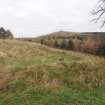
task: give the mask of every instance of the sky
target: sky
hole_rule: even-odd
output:
[[[98,0],[0,0],[0,26],[5,28],[6,29],[10,29],[13,33],[15,37],[34,37],[42,35],[53,32],[60,31],[80,32],[86,32],[90,31],[92,32],[101,31],[105,31],[105,29],[104,28],[100,28],[100,25],[90,21],[94,18],[93,17],[91,14],[92,9],[96,6]]]

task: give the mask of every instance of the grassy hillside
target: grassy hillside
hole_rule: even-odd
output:
[[[40,44],[13,40],[0,40],[0,105],[105,105],[105,59],[90,55],[83,54],[66,51],[49,48],[43,45],[42,47]]]

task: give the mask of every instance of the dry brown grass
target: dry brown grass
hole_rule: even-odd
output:
[[[33,105],[33,103],[35,103],[34,105],[50,105],[52,102],[52,105],[103,105],[104,99],[104,95],[99,94],[104,93],[105,89],[101,91],[101,89],[98,90],[97,89],[97,88],[104,87],[105,85],[105,59],[96,56],[78,53],[70,51],[59,50],[57,49],[51,48],[37,44],[32,42],[28,42],[13,40],[0,40],[0,105],[17,105],[17,103],[24,105]],[[90,90],[95,90],[96,89],[96,92]],[[98,94],[96,98],[96,95],[93,94]],[[97,102],[101,104],[96,104]],[[93,104],[90,103],[93,102]]]
[[[105,85],[105,77],[104,79],[105,73],[105,59],[100,57],[87,54],[83,54],[70,51],[66,51],[52,48],[49,48],[45,46],[40,46],[42,45],[31,42],[26,42],[14,40],[0,40],[0,87],[1,85],[0,89],[5,87],[6,88],[7,87],[7,83],[8,81],[19,80],[24,80],[28,83],[32,85],[36,85],[37,84],[48,88],[58,88],[63,86],[64,85],[63,81],[65,80],[66,76],[63,76],[68,74],[68,78],[67,82],[73,82],[73,85],[77,86],[75,87],[82,86],[87,88],[91,88],[90,89],[97,86]],[[55,69],[53,72],[59,76],[51,79],[49,76],[49,70],[51,69]],[[67,74],[64,73],[66,72]],[[69,77],[70,75],[70,79]]]

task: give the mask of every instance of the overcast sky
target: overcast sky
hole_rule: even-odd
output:
[[[9,29],[13,32],[16,37],[33,37],[44,34],[52,32],[61,30],[64,31],[74,31],[78,32],[91,31],[105,31],[103,27],[103,29],[100,29],[99,26],[101,25],[90,22],[92,18],[91,14],[91,10],[94,8],[97,3],[98,0],[0,0],[0,26],[2,26],[7,29]]]

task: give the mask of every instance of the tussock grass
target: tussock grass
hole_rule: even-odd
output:
[[[77,53],[49,48],[45,46],[42,46],[39,44],[14,40],[0,40],[0,105],[104,105],[105,103],[104,97],[105,95],[105,59],[95,56],[85,54]]]

